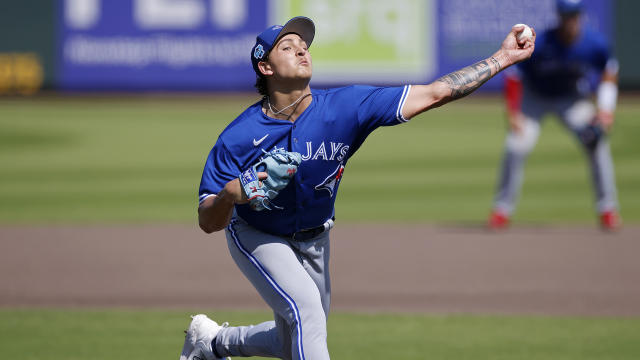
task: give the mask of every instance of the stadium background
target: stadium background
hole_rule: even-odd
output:
[[[315,19],[319,34],[312,48],[316,88],[352,83],[391,84],[427,82],[494,52],[509,26],[523,21],[541,30],[554,23],[553,0],[522,4],[504,1],[224,0],[22,0],[0,4],[0,348],[4,357],[66,359],[143,357],[174,358],[182,342],[180,335],[188,313],[205,311],[219,320],[240,324],[269,318],[264,305],[229,259],[221,233],[208,238],[195,227],[196,190],[205,157],[220,130],[257,97],[247,54],[256,33],[268,25],[302,13]],[[330,349],[334,358],[433,358],[586,359],[637,359],[640,355],[639,223],[640,219],[639,101],[640,71],[636,65],[640,50],[634,29],[640,6],[637,2],[586,0],[586,22],[609,35],[621,64],[621,93],[612,145],[625,227],[616,235],[597,231],[586,167],[577,145],[554,120],[545,122],[541,139],[527,166],[527,176],[514,228],[503,234],[486,233],[481,227],[490,205],[505,128],[499,76],[469,98],[419,116],[408,125],[375,132],[349,165],[337,204],[338,221],[333,240],[334,309],[329,326]]]
[[[361,81],[394,84],[410,81],[424,82],[465,65],[494,50],[495,43],[516,18],[542,30],[555,22],[554,1],[548,0],[524,4],[502,1],[475,2],[406,0],[391,4],[385,1],[332,1],[186,0],[182,1],[162,0],[139,1],[63,0],[52,1],[26,0],[2,4],[0,46],[2,74],[0,93],[25,92],[35,88],[66,90],[250,90],[253,77],[245,51],[255,34],[269,24],[281,22],[294,14],[313,13],[320,30],[313,50],[317,69],[313,84],[322,86]],[[623,88],[631,89],[640,87],[640,71],[632,64],[640,51],[629,30],[639,9],[635,2],[586,0],[587,24],[608,34],[622,66],[621,81]],[[499,78],[487,85],[484,90],[496,90],[502,85]]]

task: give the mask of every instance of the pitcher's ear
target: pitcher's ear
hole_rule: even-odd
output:
[[[258,68],[262,75],[272,75],[273,73],[271,66],[268,62],[262,61],[261,60],[258,64]]]

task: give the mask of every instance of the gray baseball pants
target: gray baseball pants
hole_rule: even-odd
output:
[[[528,155],[533,149],[539,136],[541,119],[548,113],[553,113],[559,118],[566,128],[576,135],[593,120],[596,114],[595,106],[588,100],[584,98],[575,97],[543,98],[524,88],[522,107],[524,121],[521,133],[516,133],[510,130],[506,138],[502,163],[497,192],[494,201],[494,208],[508,215],[513,214],[522,185],[525,161]],[[614,168],[608,139],[605,135],[593,150],[583,145],[591,170],[591,176],[596,197],[596,206],[599,213],[618,209],[617,191],[615,183]]]
[[[329,359],[326,324],[330,306],[329,247],[329,230],[307,241],[300,242],[264,233],[250,226],[237,216],[227,228],[226,233],[229,250],[236,264],[274,312],[274,320],[255,325],[223,328],[216,337],[215,348],[220,356],[237,356],[241,357],[258,356],[297,360]]]

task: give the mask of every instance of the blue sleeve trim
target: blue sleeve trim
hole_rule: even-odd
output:
[[[204,193],[199,196],[199,204],[202,204],[208,197],[216,195],[217,194]]]

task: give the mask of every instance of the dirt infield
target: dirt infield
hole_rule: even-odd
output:
[[[628,226],[616,234],[604,234],[596,229],[575,227],[517,228],[496,235],[478,228],[414,225],[338,225],[332,232],[331,264],[333,297],[332,309],[344,311],[422,311],[440,313],[485,313],[640,316],[640,226]],[[8,226],[0,227],[0,306],[146,306],[175,308],[266,309],[265,305],[231,260],[223,234],[205,235],[192,226],[127,226],[31,227]]]

